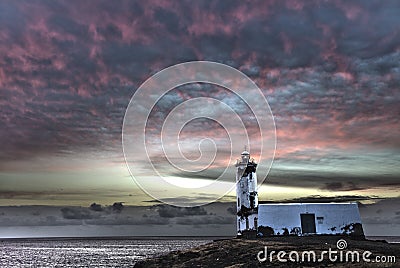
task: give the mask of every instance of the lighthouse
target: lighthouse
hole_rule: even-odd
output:
[[[347,235],[364,237],[363,229],[357,203],[352,202],[346,203],[286,203],[258,204],[257,179],[256,171],[257,165],[251,157],[250,159],[250,153],[245,149],[241,154],[241,158],[237,160],[236,167],[237,220],[237,237],[251,238],[267,236],[292,235],[304,236],[309,235]]]
[[[257,228],[258,216],[258,204],[257,183],[257,179],[256,170],[257,164],[250,157],[249,151],[244,150],[241,155],[241,158],[237,160],[236,167],[237,167],[236,178],[237,207],[237,232],[238,236],[242,236],[244,231],[252,231],[256,232]]]

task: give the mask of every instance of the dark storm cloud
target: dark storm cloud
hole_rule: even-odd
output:
[[[334,191],[348,191],[361,190],[362,188],[357,187],[354,182],[349,182],[345,183],[339,182],[330,182],[332,183],[328,183],[324,184],[326,185],[323,189]]]
[[[341,202],[352,202],[359,201],[357,202],[364,201],[375,200],[375,199],[379,200],[379,198],[370,196],[352,195],[330,196],[330,197],[318,195],[314,195],[312,196],[308,196],[299,198],[295,198],[286,200],[279,201],[279,203],[320,203]],[[263,201],[260,203],[275,203],[277,202],[269,201]]]
[[[97,27],[97,33],[98,33],[104,37],[104,39],[108,40],[112,40],[115,39],[120,40],[123,36],[122,32],[117,25],[110,23],[103,27]]]
[[[153,208],[157,211],[160,217],[165,218],[171,218],[188,216],[197,215],[207,215],[207,211],[202,207],[177,207],[169,205],[155,205]]]
[[[89,208],[90,209],[94,211],[103,211],[104,209],[101,205],[96,203],[92,203]]]
[[[5,199],[3,200],[12,199],[34,200],[55,199],[55,197],[66,200],[76,199],[83,195],[90,195],[94,193],[90,191],[70,190],[59,189],[57,190],[46,190],[48,191],[40,190],[23,191],[21,190],[12,190],[2,189],[0,192],[0,199]]]
[[[100,205],[95,206],[92,204],[89,208],[83,207],[67,207],[61,208],[63,218],[69,221],[64,221],[64,224],[78,224],[83,220],[86,224],[97,225],[166,225],[170,223],[169,219],[166,219],[156,214],[152,214],[146,215],[145,210],[148,214],[151,209],[146,207],[137,207],[133,206],[129,207],[120,207],[121,202],[117,202],[110,206],[102,207],[98,209]],[[73,221],[75,220],[81,220],[79,221]]]
[[[99,216],[92,213],[91,212],[89,209],[85,208],[77,207],[79,208],[71,207],[66,207],[61,209],[62,214],[65,220],[66,219],[91,219],[95,217],[99,217]]]
[[[52,226],[75,225],[87,224],[92,225],[166,225],[170,223],[169,219],[163,218],[155,214],[147,214],[142,212],[149,210],[147,207],[128,207],[126,212],[117,213],[113,213],[111,207],[108,207],[101,211],[92,211],[85,207],[72,206],[70,207],[44,206],[20,206],[16,207],[0,207],[0,226]],[[27,215],[32,215],[28,220],[26,219]]]
[[[370,2],[360,1],[359,3],[361,7],[374,12],[365,14],[367,20],[366,20],[365,24],[352,24],[352,27],[347,27],[343,29],[344,34],[342,39],[339,39],[338,46],[339,51],[342,51],[350,56],[357,56],[365,58],[368,58],[388,53],[392,51],[398,47],[398,41],[400,37],[400,33],[398,31],[398,24],[399,20],[397,13],[399,10],[399,4],[395,1],[388,1],[387,3],[377,2]]]
[[[178,15],[174,12],[161,8],[156,8],[154,12],[154,17],[156,21],[165,26],[165,27],[169,32],[175,34],[173,33],[185,34],[186,32],[185,28],[183,28],[180,24],[180,19]]]
[[[333,170],[331,171],[324,171],[318,170],[318,165],[313,165],[312,170],[302,170],[300,166],[291,170],[279,170],[279,168],[272,168],[267,178],[264,182],[265,185],[274,185],[283,187],[288,186],[297,187],[314,188],[331,191],[352,191],[363,190],[373,188],[396,186],[398,184],[400,176],[397,174],[386,174],[372,173],[368,175],[358,174],[351,174],[347,172],[342,172]],[[334,169],[336,167],[340,168],[340,164],[337,163],[329,165]],[[396,171],[391,171],[392,173],[396,173]]]
[[[84,42],[89,38],[88,29],[87,25],[80,24],[75,21],[71,18],[59,14],[53,16],[48,19],[47,23],[50,27],[50,29],[54,29],[56,31],[61,33],[70,34]]]
[[[144,215],[125,215],[122,217],[113,217],[115,218],[107,217],[102,217],[102,218],[86,220],[85,222],[86,224],[97,225],[166,225],[170,224],[170,223],[169,219],[161,218],[157,216],[151,215],[153,216],[147,216],[147,214],[142,214]]]
[[[291,68],[308,66],[317,60],[320,56],[320,49],[314,41],[322,35],[321,29],[318,29],[310,17],[306,14],[283,8],[274,14],[261,18],[257,18],[246,22],[240,30],[239,37],[240,46],[246,54],[256,53],[257,57],[255,60],[257,64],[266,65],[272,67],[287,67]]]
[[[63,217],[65,219],[79,219],[83,220],[90,219],[94,219],[101,218],[102,215],[114,214],[115,215],[121,213],[125,207],[124,206],[121,202],[114,202],[113,205],[109,206],[102,207],[100,204],[93,203],[88,207],[75,207],[77,206],[69,207],[64,207],[60,209]]]
[[[235,217],[231,216],[223,217],[224,216],[211,215],[207,215],[209,216],[197,217],[190,217],[180,218],[176,220],[176,223],[182,225],[191,225],[195,226],[202,225],[225,224],[231,224],[235,221]]]
[[[87,207],[75,206],[62,207],[54,206],[34,206],[0,207],[0,227],[15,226],[50,226],[79,225],[83,224],[88,225],[106,226],[119,225],[141,225],[145,226],[152,225],[158,226],[171,224],[204,226],[209,225],[220,225],[231,224],[235,222],[233,215],[226,212],[227,206],[232,204],[216,202],[203,207],[187,208],[178,208],[167,205],[151,206],[125,206],[123,210],[119,213],[115,213],[111,206],[104,206],[102,210],[93,210]],[[25,220],[27,215],[31,215],[29,221]]]

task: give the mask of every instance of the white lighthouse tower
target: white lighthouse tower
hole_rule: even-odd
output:
[[[236,164],[237,169],[236,178],[237,204],[237,229],[238,235],[242,235],[244,231],[257,231],[258,213],[258,205],[257,182],[256,169],[257,165],[252,158],[250,160],[250,154],[246,150],[241,153],[241,159],[238,160]]]

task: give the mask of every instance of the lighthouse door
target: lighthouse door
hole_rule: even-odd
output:
[[[301,223],[302,233],[305,234],[309,234],[316,233],[315,216],[315,214],[300,214],[301,219]]]

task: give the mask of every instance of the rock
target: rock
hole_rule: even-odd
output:
[[[150,259],[138,262],[134,267],[138,268],[143,267],[174,267],[178,268],[183,267],[227,267],[231,268],[246,267],[265,267],[269,266],[278,267],[311,267],[315,266],[322,267],[389,267],[388,263],[384,264],[360,262],[331,262],[326,255],[322,262],[310,263],[305,263],[289,262],[283,263],[278,261],[275,254],[272,263],[268,261],[259,262],[256,255],[267,247],[269,252],[273,251],[284,251],[288,252],[296,250],[298,252],[314,250],[319,258],[321,252],[329,249],[338,250],[336,244],[339,239],[345,239],[347,243],[347,247],[342,251],[358,251],[361,253],[368,250],[372,252],[371,258],[378,255],[385,256],[395,256],[397,262],[393,265],[397,265],[400,259],[400,245],[366,240],[354,239],[348,236],[341,237],[337,236],[329,236],[297,237],[289,236],[287,237],[272,237],[248,240],[244,239],[238,239],[220,240],[191,249],[180,251],[171,252],[165,255]]]

